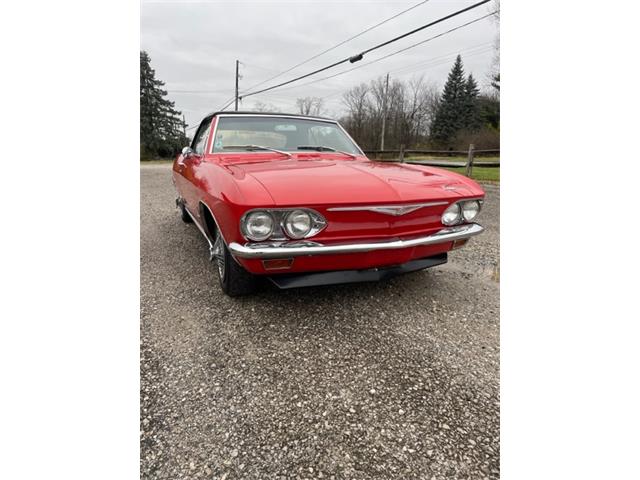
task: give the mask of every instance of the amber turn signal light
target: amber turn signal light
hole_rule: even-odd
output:
[[[263,265],[266,270],[282,270],[291,268],[293,264],[294,258],[287,258],[285,259],[275,259],[263,260]]]
[[[460,248],[465,245],[468,241],[468,239],[460,239],[462,240],[457,240],[453,242],[453,246],[452,249],[455,249]]]

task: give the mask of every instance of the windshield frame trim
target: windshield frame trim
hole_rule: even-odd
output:
[[[356,148],[361,156],[367,157],[366,156],[358,144],[348,133],[339,122],[335,120],[312,117],[292,115],[268,114],[262,114],[256,113],[255,115],[241,114],[234,114],[232,112],[228,113],[215,115],[216,120],[212,136],[212,140],[208,154],[231,154],[235,153],[250,154],[263,154],[269,152],[263,151],[227,152],[214,152],[215,140],[219,124],[219,119],[227,117],[252,117],[283,118],[288,118],[314,121],[327,123],[335,125],[343,132]],[[332,152],[319,152],[322,153],[334,153]],[[288,152],[289,153],[294,153],[298,151]]]

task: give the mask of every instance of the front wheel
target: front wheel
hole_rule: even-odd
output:
[[[255,292],[257,288],[257,278],[248,272],[236,262],[231,255],[226,245],[219,232],[216,232],[216,237],[213,254],[217,265],[218,276],[222,290],[229,296],[236,296],[247,295]]]
[[[179,210],[180,210],[180,215],[183,222],[188,223],[192,223],[193,221],[190,215],[189,215],[183,202],[177,202]]]

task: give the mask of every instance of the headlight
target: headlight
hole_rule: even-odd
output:
[[[458,203],[454,203],[447,208],[442,215],[441,220],[443,224],[448,226],[457,224],[460,220],[461,216],[460,206]]]
[[[462,214],[466,222],[471,222],[479,214],[480,210],[480,203],[475,200],[471,201],[467,201],[462,203]]]
[[[313,221],[310,215],[305,210],[293,210],[287,215],[284,223],[284,227],[288,236],[294,239],[302,239],[310,233],[313,227]]]
[[[244,219],[241,225],[242,232],[245,237],[251,240],[258,241],[263,241],[267,239],[272,235],[274,228],[274,220],[271,214],[265,211],[256,211],[248,214]]]

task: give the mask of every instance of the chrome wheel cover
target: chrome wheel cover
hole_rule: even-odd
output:
[[[216,237],[212,254],[215,259],[217,266],[220,279],[224,281],[225,271],[225,263],[224,246],[222,238],[218,230],[216,233]]]

